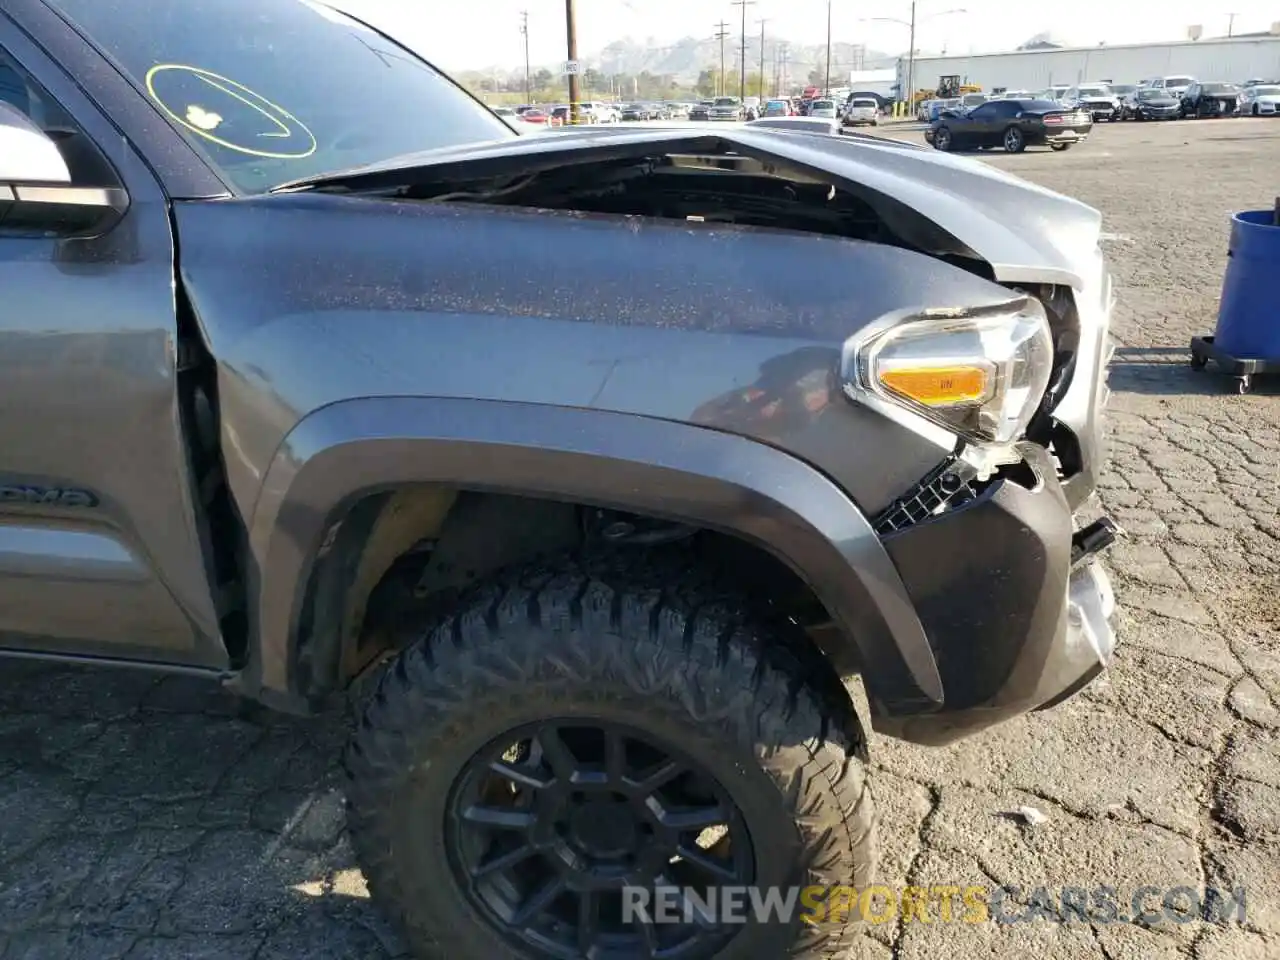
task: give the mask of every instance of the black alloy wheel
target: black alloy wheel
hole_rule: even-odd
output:
[[[802,629],[686,547],[556,561],[494,576],[444,614],[425,612],[421,621],[403,609],[401,652],[382,668],[344,758],[350,840],[374,902],[400,926],[415,957],[427,960],[747,960],[785,956],[793,960],[844,960],[860,937],[858,911],[836,906],[835,891],[872,883],[877,845],[875,805],[867,775],[866,741],[848,693]],[[808,912],[758,915],[741,898],[805,889]]]
[[[1021,130],[1015,126],[1010,126],[1006,130],[1003,136],[1003,144],[1006,151],[1010,153],[1021,153],[1025,148],[1025,138]]]
[[[592,957],[620,952],[639,957],[711,958],[733,935],[733,927],[701,914],[692,899],[676,924],[653,924],[623,903],[624,887],[655,892],[662,889],[699,892],[705,903],[712,885],[748,886],[755,876],[755,854],[741,813],[720,785],[680,752],[636,730],[608,722],[563,719],[508,733],[474,757],[454,787],[446,845],[455,880],[475,905],[514,944],[553,955]]]
[[[948,151],[951,149],[952,139],[949,129],[944,126],[940,126],[934,133],[933,138],[933,144],[935,148],[941,151]]]

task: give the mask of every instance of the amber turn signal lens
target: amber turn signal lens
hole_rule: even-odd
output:
[[[907,366],[877,370],[881,386],[899,395],[931,408],[956,406],[981,403],[990,398],[994,385],[992,368],[974,365],[951,365],[947,366]]]

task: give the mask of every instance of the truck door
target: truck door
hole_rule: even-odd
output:
[[[76,187],[123,186],[129,201],[124,218],[101,237],[74,240],[38,219],[25,225],[4,207],[5,184],[19,178],[0,150],[0,523],[0,651],[147,660],[214,668],[226,665],[193,506],[194,496],[178,408],[174,252],[166,199],[146,165],[79,88],[5,12],[0,12],[0,99],[41,128],[57,142]]]

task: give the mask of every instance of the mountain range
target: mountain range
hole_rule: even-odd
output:
[[[661,44],[653,38],[642,40],[626,38],[613,41],[594,54],[579,57],[583,68],[602,75],[639,75],[668,76],[682,84],[691,84],[706,70],[718,70],[721,64],[721,42],[717,39],[690,37],[668,44]],[[791,43],[782,38],[766,36],[764,46],[764,73],[772,77],[785,61],[788,76],[802,81],[811,71],[825,72],[827,61],[826,44],[811,45]],[[833,42],[830,65],[832,78],[855,70],[892,69],[898,56],[847,42]],[[724,66],[727,75],[737,75],[743,37],[730,33],[723,41]],[[760,35],[746,37],[746,66],[749,73],[759,72],[761,63]],[[523,66],[506,64],[484,70],[465,71],[461,73],[489,76],[523,73]],[[533,64],[534,71],[544,68],[559,77],[563,63]]]
[[[670,75],[681,81],[694,81],[702,70],[719,68],[721,53],[720,41],[715,39],[687,37],[673,44],[661,45],[652,40],[641,41],[630,38],[613,41],[594,56],[586,58],[585,66],[607,74],[639,74]],[[765,74],[772,74],[781,58],[785,56],[790,75],[805,74],[814,69],[826,70],[827,46],[789,43],[784,38],[771,38],[766,35],[764,45]],[[831,47],[831,70],[833,75],[857,69],[891,68],[896,62],[896,56],[850,43],[836,42]],[[738,71],[742,40],[741,34],[731,34],[724,39],[724,62],[728,72]],[[746,63],[748,71],[759,71],[761,59],[761,44],[759,34],[746,37]]]

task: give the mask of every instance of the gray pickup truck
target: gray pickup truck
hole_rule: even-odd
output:
[[[372,890],[420,956],[446,960],[839,957],[857,934],[857,912],[824,908],[835,888],[864,887],[874,875],[877,817],[869,780],[868,731],[938,745],[1072,696],[1104,668],[1113,649],[1111,590],[1096,557],[1113,536],[1107,521],[1076,522],[1099,472],[1111,293],[1095,210],[976,163],[896,142],[727,125],[594,129],[523,138],[439,72],[381,33],[312,0],[6,0],[0,15],[0,450],[0,643],[7,654],[202,674],[271,707],[305,714],[350,702],[359,716],[345,762],[351,838]],[[744,892],[804,892],[805,909],[730,915]]]

